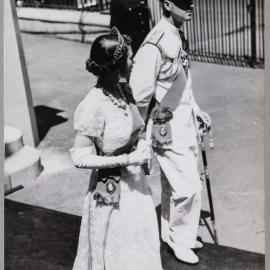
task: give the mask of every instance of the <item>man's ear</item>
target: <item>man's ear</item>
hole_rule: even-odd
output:
[[[163,6],[164,8],[167,12],[171,12],[171,7],[172,5],[170,1],[168,0],[164,0],[163,2]]]

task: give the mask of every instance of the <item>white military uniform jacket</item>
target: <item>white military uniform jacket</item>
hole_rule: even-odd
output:
[[[163,17],[147,36],[135,57],[135,61],[130,79],[130,84],[133,91],[133,94],[143,118],[145,119],[150,101],[153,95],[160,104],[162,99],[170,88],[178,73],[184,67],[181,58],[183,52],[182,48],[182,44],[178,29]],[[196,130],[194,122],[194,117],[193,110],[195,113],[200,110],[194,99],[192,89],[190,72],[188,70],[187,78],[187,82],[178,106],[173,113],[173,117],[170,121],[172,136],[172,143],[169,148],[176,149],[196,145]],[[151,121],[150,119],[148,129],[151,128]]]

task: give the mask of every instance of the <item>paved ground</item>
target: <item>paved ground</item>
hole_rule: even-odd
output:
[[[263,154],[263,113],[264,109],[263,88],[263,71],[194,62],[192,66],[194,91],[197,100],[201,107],[210,113],[213,119],[213,130],[216,146],[215,150],[208,152],[209,165],[219,238],[222,245],[263,253],[264,249],[264,219]],[[22,190],[8,196],[9,199],[77,215],[81,214],[83,199],[86,192],[88,183],[89,171],[73,168],[69,156],[68,150],[72,146],[74,133],[72,129],[73,119],[73,111],[78,103],[95,83],[95,78],[85,71],[84,62],[89,53],[90,45],[58,39],[49,36],[24,34],[22,36],[34,103],[39,125],[41,141],[38,147],[42,152],[42,163],[46,168],[40,177],[28,185]],[[160,202],[160,187],[158,166],[155,161],[155,169],[150,181],[153,191],[154,201],[157,206]],[[205,241],[212,241],[205,227],[200,227],[200,233]],[[207,197],[204,195],[204,209],[207,209]]]
[[[81,219],[77,216],[33,206],[27,205],[13,201],[5,200],[5,208],[6,212],[5,219],[5,270],[12,270],[16,269],[23,270],[68,270],[72,269],[76,253]],[[161,259],[164,270],[211,270],[215,269],[222,270],[234,269],[241,270],[251,269],[264,270],[264,255],[232,248],[207,243],[203,249],[195,251],[200,258],[200,263],[196,265],[189,265],[179,261],[175,257],[172,250],[165,244],[161,242]],[[129,263],[132,264],[132,258]]]

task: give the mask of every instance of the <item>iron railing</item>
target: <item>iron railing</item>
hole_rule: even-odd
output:
[[[194,0],[193,18],[189,23],[185,24],[184,29],[190,44],[191,54],[193,60],[208,62],[241,66],[249,66],[262,68],[264,64],[264,0]],[[102,11],[109,10],[110,0],[15,0],[23,6],[32,6],[50,8],[97,10]],[[151,16],[151,25],[154,26],[160,18],[162,13],[159,0],[148,0]]]
[[[228,64],[240,66],[249,66],[262,68],[264,64],[264,0],[194,0],[193,18],[189,23],[185,24],[184,29],[190,44],[191,56],[193,60],[224,64]],[[151,11],[153,24],[155,24],[162,14],[160,5],[157,1],[149,0],[149,6]]]

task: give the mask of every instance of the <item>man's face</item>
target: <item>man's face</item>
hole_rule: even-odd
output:
[[[183,22],[191,20],[192,14],[193,5],[193,1],[191,0],[179,0],[174,3],[170,1],[171,5],[171,15],[173,20],[176,27],[180,27],[183,23]]]

